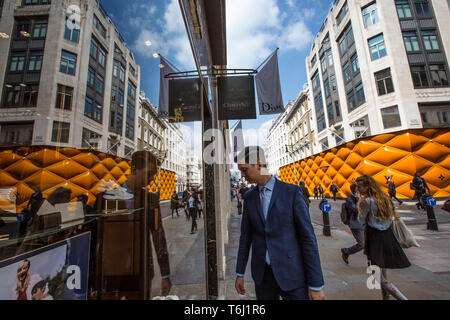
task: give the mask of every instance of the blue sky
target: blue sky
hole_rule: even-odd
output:
[[[332,0],[317,0],[313,1],[295,0],[226,0],[226,7],[228,68],[256,68],[276,47],[280,48],[278,56],[281,82],[284,103],[295,99],[306,81],[305,58],[309,53],[312,42],[328,13]],[[141,67],[141,87],[154,105],[158,105],[159,81],[159,60],[152,57],[153,52],[159,52],[181,70],[195,70],[191,51],[177,0],[164,1],[160,0],[100,0],[103,6],[110,15],[116,26],[135,55],[137,62]],[[258,120],[243,120],[243,130],[259,130],[266,133],[272,121],[278,116],[258,116]],[[198,144],[200,125],[192,123],[187,123],[182,127],[186,132],[185,136],[192,136],[187,142],[193,147]],[[244,135],[247,143],[261,143],[261,141],[248,141],[249,135]],[[237,122],[231,119],[230,127]],[[149,39],[151,46],[144,45]]]

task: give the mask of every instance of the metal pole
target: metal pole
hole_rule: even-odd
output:
[[[331,231],[329,218],[329,214],[326,212],[322,210],[322,204],[328,202],[324,199],[322,199],[319,205],[320,210],[322,211],[323,217],[323,235],[326,236],[331,236]]]

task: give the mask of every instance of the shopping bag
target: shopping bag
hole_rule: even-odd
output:
[[[406,226],[402,219],[398,217],[394,219],[392,227],[392,231],[393,231],[395,237],[402,248],[419,247],[421,247],[420,246],[415,239],[413,234],[410,229]]]

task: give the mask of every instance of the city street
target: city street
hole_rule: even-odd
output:
[[[398,206],[399,213],[414,234],[421,247],[404,249],[412,264],[410,268],[399,270],[389,270],[387,276],[408,299],[450,299],[450,214],[440,209],[439,202],[436,211],[439,231],[426,231],[426,213],[417,213],[414,203]],[[318,208],[319,200],[311,200],[310,213],[318,242],[325,282],[324,291],[328,299],[359,300],[381,300],[381,290],[369,290],[366,285],[369,276],[366,272],[366,260],[362,252],[350,256],[350,265],[345,265],[341,259],[340,248],[353,245],[354,241],[349,229],[340,222],[339,212],[342,200],[330,201],[333,207],[330,215],[331,237],[322,236],[322,214]],[[203,219],[198,220],[198,233],[190,235],[190,223],[185,220],[184,212],[180,212],[180,217],[171,219],[167,201],[161,204],[165,230],[168,241],[173,285],[171,293],[187,300],[205,299],[205,276]],[[247,294],[243,296],[238,295],[234,288],[236,260],[240,233],[241,216],[237,214],[236,205],[234,200],[228,226],[229,241],[226,247],[226,275],[222,283],[221,299],[255,300],[254,287],[250,271],[250,260],[247,266],[245,277]],[[154,280],[153,295],[159,295],[159,272],[156,267],[156,276]]]

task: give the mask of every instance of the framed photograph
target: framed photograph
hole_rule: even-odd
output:
[[[86,300],[87,296],[90,240],[90,232],[86,232],[47,246],[1,261],[0,262],[0,300]]]

